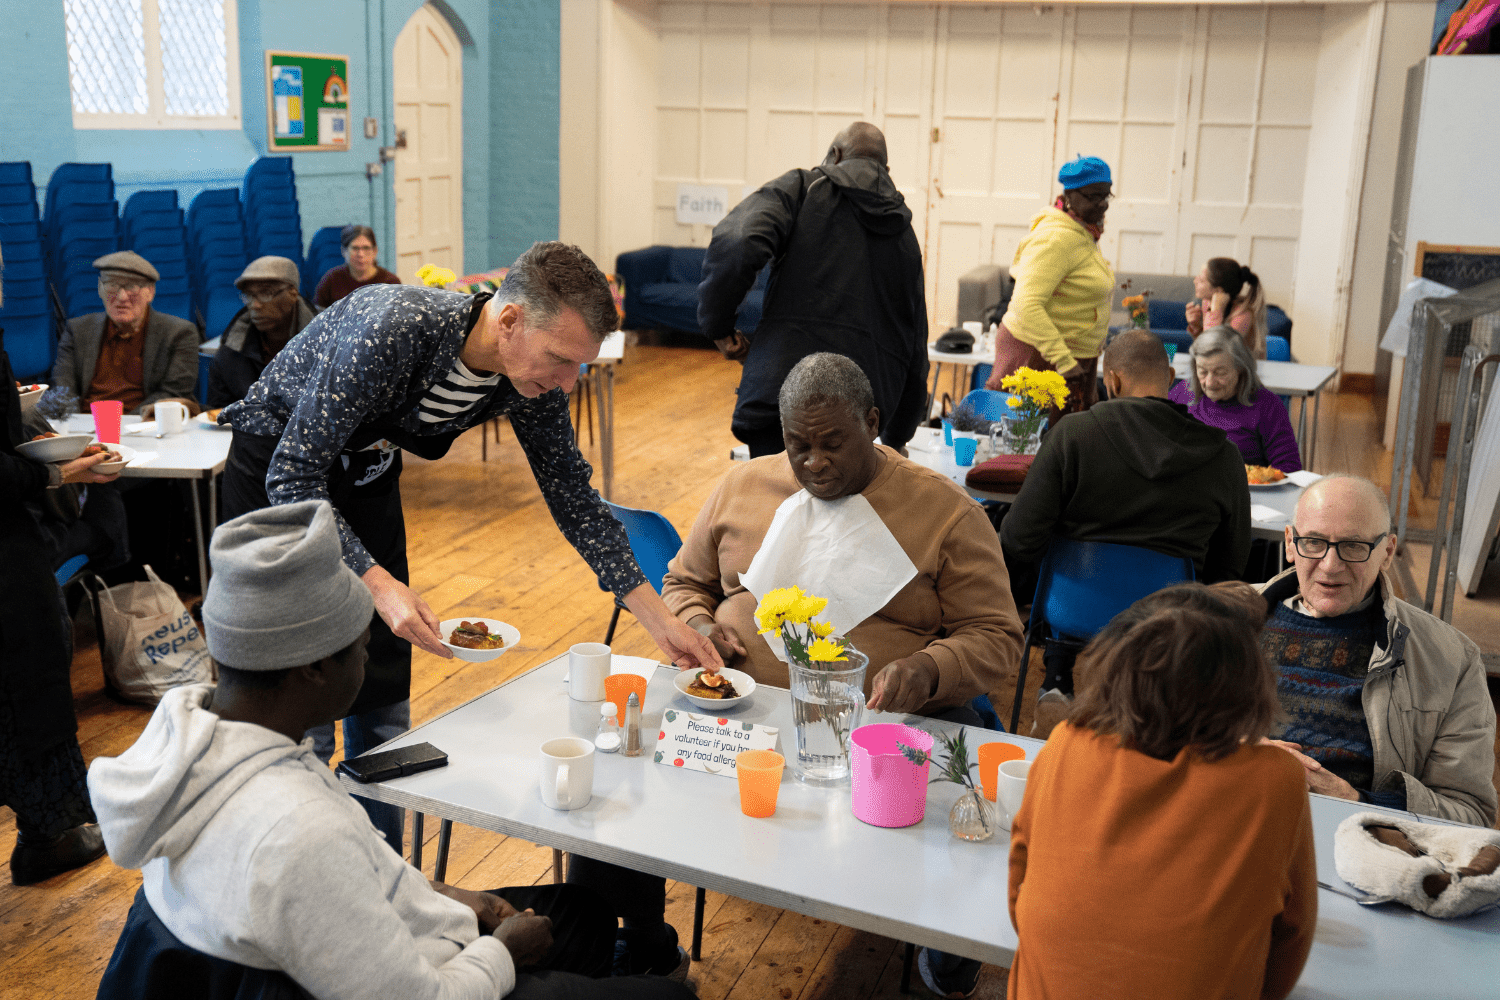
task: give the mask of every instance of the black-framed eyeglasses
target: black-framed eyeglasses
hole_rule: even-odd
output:
[[[99,286],[100,297],[106,299],[122,294],[135,294],[145,289],[150,282],[115,279],[100,279]]]
[[[1372,541],[1352,540],[1331,541],[1322,537],[1293,535],[1293,542],[1296,552],[1302,557],[1312,559],[1320,559],[1324,557],[1331,546],[1335,547],[1339,559],[1344,562],[1354,564],[1368,561],[1374,549],[1389,532],[1383,532]]]
[[[1085,192],[1081,189],[1076,189],[1068,193],[1074,196],[1095,204],[1107,204],[1118,196],[1113,192],[1106,192],[1102,194],[1090,194]]]
[[[242,291],[240,297],[243,303],[248,306],[253,303],[265,304],[273,301],[287,292],[289,288],[281,288],[276,290],[256,292]]]

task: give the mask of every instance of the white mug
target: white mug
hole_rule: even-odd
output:
[[[1031,762],[1024,760],[1006,760],[999,765],[997,777],[997,797],[1006,814],[1005,823],[1008,829],[1023,801]]]
[[[155,404],[154,413],[160,432],[164,434],[174,434],[183,432],[188,415],[187,408],[183,403],[164,401]]]
[[[600,702],[606,698],[605,679],[611,672],[611,647],[602,643],[586,642],[572,645],[569,655],[569,697],[577,701]]]
[[[544,804],[553,809],[568,810],[580,808],[587,805],[592,795],[594,764],[594,747],[591,741],[575,737],[561,737],[544,742],[541,746],[540,793]]]

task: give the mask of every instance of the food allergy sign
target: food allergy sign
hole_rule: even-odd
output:
[[[680,224],[703,224],[713,226],[723,219],[729,210],[729,195],[726,187],[679,184],[677,188],[676,221]]]
[[[654,761],[665,766],[697,770],[731,777],[735,777],[736,755],[746,750],[770,750],[775,748],[779,729],[723,717],[669,709],[665,712],[654,755]]]
[[[272,150],[320,151],[350,149],[349,126],[351,107],[348,80],[348,60],[347,56],[266,50],[267,94],[267,128],[269,145]]]

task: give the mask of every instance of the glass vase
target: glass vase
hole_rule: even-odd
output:
[[[1016,455],[1035,455],[1039,449],[1041,424],[1041,420],[1004,420],[999,442],[1001,453]]]
[[[993,836],[998,827],[996,807],[977,790],[967,788],[950,810],[949,817],[950,832],[958,839],[974,842],[986,840]]]
[[[864,680],[869,658],[839,637],[833,637],[844,644],[847,661],[809,664],[789,662],[789,669],[797,756],[790,762],[797,778],[808,785],[836,785],[850,781],[850,733],[860,725],[864,703]]]

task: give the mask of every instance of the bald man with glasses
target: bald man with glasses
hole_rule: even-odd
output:
[[[70,319],[61,337],[50,383],[70,389],[78,398],[80,412],[88,412],[90,403],[118,398],[128,413],[144,413],[160,400],[175,399],[192,406],[198,371],[198,333],[194,324],[151,308],[160,274],[148,260],[131,251],[117,251],[93,261],[99,276],[99,294],[106,311]]]
[[[1496,821],[1497,796],[1494,784],[1496,719],[1478,646],[1454,627],[1395,597],[1385,571],[1395,557],[1396,543],[1384,494],[1371,481],[1337,474],[1309,486],[1299,501],[1293,524],[1285,529],[1286,558],[1294,565],[1261,587],[1270,616],[1262,635],[1262,650],[1278,671],[1278,694],[1287,719],[1273,741],[1302,762],[1309,791],[1489,827]]]

